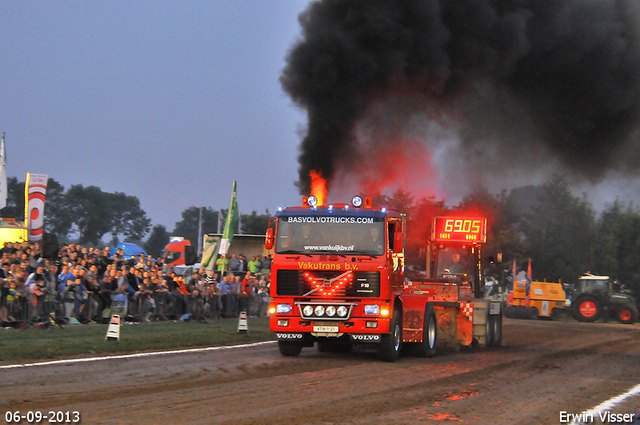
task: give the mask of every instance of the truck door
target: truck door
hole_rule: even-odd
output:
[[[402,244],[399,248],[399,252],[396,252],[395,245],[399,243],[396,239],[396,232],[402,232],[402,221],[399,219],[388,220],[387,229],[387,254],[389,259],[390,271],[390,285],[392,289],[397,290],[402,289],[404,282],[404,238],[401,242]]]

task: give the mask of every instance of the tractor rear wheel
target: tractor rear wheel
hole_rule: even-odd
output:
[[[624,304],[617,307],[616,312],[616,318],[620,323],[627,324],[633,324],[636,319],[637,314],[635,310],[629,305]]]
[[[598,298],[592,295],[586,294],[578,297],[578,298],[572,305],[572,312],[575,319],[581,322],[595,322],[601,317],[603,310],[602,304]]]

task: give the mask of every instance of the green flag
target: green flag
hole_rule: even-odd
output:
[[[215,265],[219,247],[220,237],[218,236],[205,235],[203,242],[203,251],[201,263],[206,269],[208,271],[214,270]]]
[[[228,252],[230,245],[234,235],[234,230],[237,224],[239,216],[238,207],[236,197],[236,181],[233,182],[232,192],[229,209],[227,215],[224,229],[222,237],[220,244],[219,253],[226,256]]]

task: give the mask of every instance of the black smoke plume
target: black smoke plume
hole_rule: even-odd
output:
[[[428,109],[457,122],[461,144],[471,161],[474,152],[480,155],[486,150],[517,152],[520,146],[528,146],[526,152],[536,152],[536,146],[549,153],[565,168],[596,182],[612,169],[637,172],[640,87],[639,9],[636,0],[426,0],[419,1],[362,0],[328,0],[313,2],[299,17],[303,35],[289,52],[280,83],[296,104],[308,112],[308,124],[301,147],[298,185],[302,194],[309,192],[309,171],[315,169],[330,181],[335,176],[341,156],[358,155],[358,145],[354,135],[355,126],[373,103],[385,99],[419,95]]]

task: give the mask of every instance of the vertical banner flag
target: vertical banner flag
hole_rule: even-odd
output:
[[[219,253],[226,256],[228,252],[230,245],[234,235],[234,231],[238,220],[238,207],[236,197],[236,181],[233,181],[232,192],[229,208],[227,215],[223,234],[220,242]]]
[[[203,251],[201,264],[205,267],[208,272],[213,271],[215,266],[215,260],[217,256],[220,243],[220,236],[213,236],[206,234],[203,237]]]
[[[27,173],[27,180],[25,186],[26,209],[25,214],[25,221],[27,225],[29,241],[39,241],[42,239],[44,224],[44,213],[45,199],[48,175]]]
[[[6,166],[5,140],[5,134],[3,131],[2,135],[2,139],[0,149],[0,209],[4,208],[6,207],[8,191],[7,181]]]

